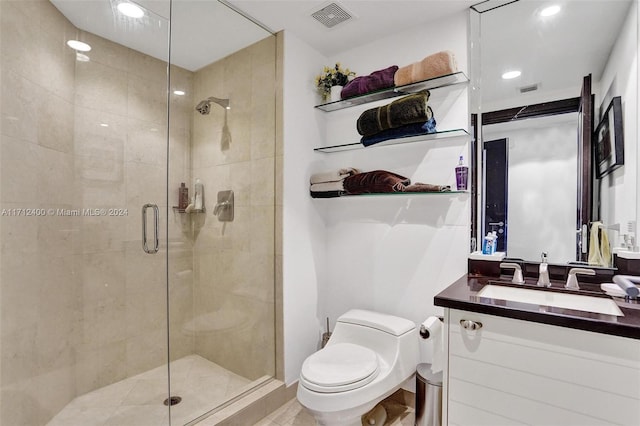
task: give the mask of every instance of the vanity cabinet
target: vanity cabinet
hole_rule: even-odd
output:
[[[447,357],[444,373],[444,425],[525,425],[640,425],[640,340],[447,308],[445,312]]]

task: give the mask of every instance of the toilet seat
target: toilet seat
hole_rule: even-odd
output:
[[[362,387],[375,379],[380,369],[377,354],[372,350],[362,346],[350,343],[338,343],[326,347],[307,358],[303,364],[300,378],[303,386],[314,391],[327,393],[342,392]]]

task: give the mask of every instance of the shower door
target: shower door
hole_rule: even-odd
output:
[[[0,87],[0,425],[67,425],[154,426],[187,424],[275,377],[275,219],[282,207],[275,202],[276,150],[275,140],[276,36],[218,1],[160,0],[139,2],[141,8],[124,0],[1,0]],[[178,189],[183,181],[193,197],[195,179],[200,179],[204,189],[202,209],[179,209]],[[220,191],[234,191],[233,215],[225,214],[231,206],[217,199]],[[202,113],[194,107],[204,101]]]
[[[235,10],[230,9],[225,2],[177,0],[172,3],[169,132],[169,177],[168,256],[171,395],[180,402],[171,407],[171,425],[181,425],[211,413],[231,400],[238,398],[275,376],[275,195],[276,145],[275,141],[276,37]],[[194,206],[185,211],[179,207],[179,189],[184,182],[190,202]],[[204,193],[202,207],[195,197],[196,180],[202,185]]]
[[[142,9],[128,16],[119,10],[120,1],[69,0],[0,1],[1,49],[0,252],[0,425],[169,425],[169,408],[162,403],[168,397],[167,280],[167,195],[169,0],[153,1],[154,10]],[[147,254],[143,249],[142,206],[149,204],[147,218]]]

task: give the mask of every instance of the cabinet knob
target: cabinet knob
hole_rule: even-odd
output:
[[[477,330],[481,328],[482,328],[482,323],[480,322],[470,320],[466,320],[462,319],[464,320],[460,320],[460,324],[464,329],[469,330]]]

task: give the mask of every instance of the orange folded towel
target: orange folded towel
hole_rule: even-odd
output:
[[[450,51],[442,51],[426,57],[421,61],[399,68],[394,75],[394,82],[396,86],[400,86],[425,80],[457,72],[457,65],[454,54]]]

